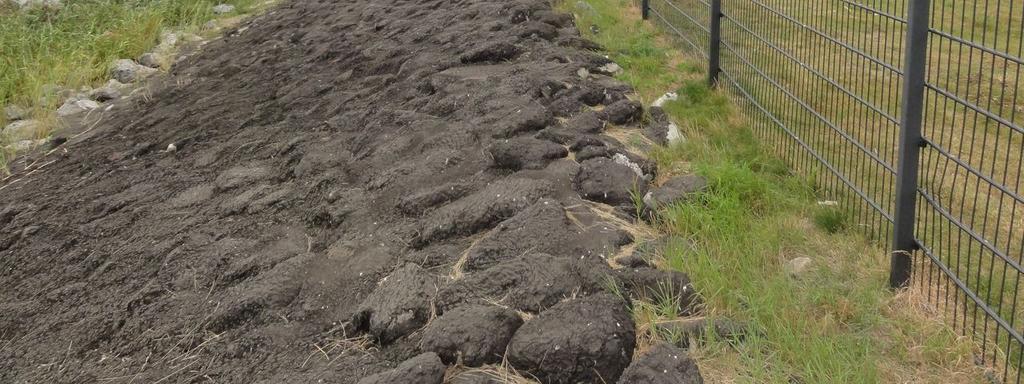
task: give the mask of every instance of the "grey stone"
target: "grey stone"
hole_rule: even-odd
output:
[[[57,111],[57,115],[60,117],[66,117],[99,108],[99,104],[93,100],[83,99],[68,99]]]
[[[146,53],[141,55],[138,61],[143,66],[151,68],[161,68],[161,62],[160,58],[157,54],[153,53]]]
[[[798,257],[788,261],[784,266],[784,269],[787,274],[793,277],[797,277],[803,274],[810,266],[812,262],[812,259],[808,257]]]
[[[131,60],[125,59],[118,59],[113,65],[111,69],[111,74],[112,78],[122,83],[132,83],[156,72],[155,69],[142,66]]]
[[[219,4],[215,6],[214,5],[213,10],[214,14],[220,15],[230,13],[234,11],[235,10],[235,6],[230,4]]]
[[[3,134],[9,137],[17,139],[28,139],[36,136],[41,128],[41,124],[36,120],[19,120],[21,121],[16,121],[9,124],[3,129]]]
[[[25,109],[16,105],[9,105],[4,108],[4,114],[7,120],[12,122],[25,119],[29,116],[29,112]]]
[[[707,186],[707,182],[705,178],[695,175],[685,175],[671,178],[658,187],[652,189],[649,193],[644,196],[644,202],[647,207],[653,210],[669,205],[687,201],[695,195],[705,190]]]
[[[99,102],[105,102],[118,99],[121,97],[121,92],[118,88],[107,86],[103,86],[105,87],[98,88],[92,91],[90,95],[91,98]]]
[[[608,75],[616,75],[624,71],[617,63],[611,62],[596,68],[594,71],[596,73]]]

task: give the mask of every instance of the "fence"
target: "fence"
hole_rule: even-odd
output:
[[[736,92],[756,131],[797,171],[815,178],[823,194],[850,210],[853,221],[892,246],[891,286],[913,285],[926,292],[929,300],[945,310],[958,330],[978,340],[977,361],[1002,381],[1019,383],[1024,344],[1021,334],[1024,298],[1019,296],[1024,252],[1024,190],[1022,180],[1024,152],[1024,58],[1024,3],[1018,0],[642,0],[643,15],[674,36],[699,59],[712,84]]]

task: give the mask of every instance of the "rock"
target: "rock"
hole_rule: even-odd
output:
[[[95,109],[99,108],[99,104],[93,100],[83,99],[68,99],[57,111],[57,115],[60,117],[67,117]]]
[[[628,100],[619,100],[606,107],[601,113],[603,118],[610,123],[620,125],[625,125],[638,122],[643,112],[642,104],[636,101]]]
[[[538,253],[529,253],[510,260],[503,261],[485,270],[472,273],[442,288],[437,295],[437,305],[443,312],[466,303],[486,304],[497,299],[500,304],[517,310],[534,313],[547,309],[567,297],[583,296],[602,291],[606,288],[611,270],[605,262],[596,258],[582,259]]]
[[[605,158],[610,158],[613,154],[610,149],[604,146],[585,146],[579,150],[575,153],[575,157],[576,161],[581,162],[594,158],[602,157]]]
[[[812,259],[808,257],[798,257],[788,261],[784,266],[784,269],[787,274],[792,277],[797,277],[801,275],[808,269],[812,262]]]
[[[584,67],[582,67],[577,70],[577,75],[581,78],[579,79],[585,80],[589,77],[590,73],[588,69]]]
[[[35,120],[19,120],[9,124],[3,129],[2,133],[9,137],[17,139],[26,139],[34,137],[39,134],[39,132],[42,127],[39,121]]]
[[[635,325],[623,299],[609,294],[600,294],[562,302],[550,308],[522,326],[514,335],[508,349],[508,360],[516,369],[529,371],[544,383],[615,382],[631,360],[635,345]]]
[[[446,367],[437,354],[430,352],[418,355],[399,364],[396,368],[364,378],[358,381],[358,384],[439,384],[443,382]]]
[[[565,128],[573,132],[587,134],[594,134],[601,133],[605,128],[605,122],[601,120],[598,114],[592,110],[588,110],[569,119],[565,124]]]
[[[633,297],[639,299],[647,299],[662,302],[672,300],[676,302],[679,314],[691,314],[695,312],[699,299],[687,275],[681,272],[664,270],[648,267],[639,267],[637,268],[624,268],[613,271],[613,275],[622,289]]]
[[[609,158],[594,158],[582,162],[579,171],[573,179],[573,188],[585,199],[617,206],[628,206],[634,204],[633,197],[634,192],[637,196],[645,196],[648,190],[648,182],[631,168],[625,165],[619,164]]]
[[[596,73],[612,76],[617,75],[623,71],[623,70],[617,63],[611,62],[598,67],[593,71]]]
[[[652,347],[643,354],[637,357],[622,374],[617,383],[624,384],[642,383],[647,384],[703,384],[703,379],[696,363],[685,351],[666,343],[661,343]]]
[[[644,196],[644,202],[647,207],[653,210],[673,204],[684,202],[695,195],[705,190],[707,186],[707,182],[705,178],[695,175],[685,175],[671,178],[658,187],[653,189]]]
[[[487,149],[491,156],[495,167],[514,170],[527,169],[542,169],[553,160],[566,157],[568,153],[566,148],[553,142],[527,137],[504,140],[497,142]]]
[[[212,31],[210,30],[215,30],[219,28],[219,25],[216,20],[210,20],[203,25],[203,30]]]
[[[674,101],[678,100],[678,93],[670,91],[661,96],[652,103],[652,108],[655,107],[659,108],[663,107],[666,103],[670,101]]]
[[[4,114],[7,120],[11,122],[23,120],[29,117],[29,111],[16,105],[9,105],[4,108]]]
[[[154,53],[145,53],[138,59],[138,63],[146,67],[153,68],[161,68],[161,61],[158,55]]]
[[[653,106],[648,109],[649,115],[649,121],[644,126],[643,135],[655,143],[661,145],[669,144],[668,136],[670,135],[670,124],[672,124],[668,115],[660,106]]]
[[[219,4],[213,7],[213,13],[217,15],[221,15],[233,12],[235,10],[235,6],[230,4]]]
[[[641,166],[625,155],[621,153],[616,153],[610,158],[616,163],[625,166],[632,170],[638,177],[647,179],[645,173]]]
[[[111,77],[116,80],[122,83],[131,83],[143,78],[156,72],[155,69],[142,66],[131,60],[125,59],[116,60],[111,69]]]
[[[121,92],[118,88],[109,86],[105,86],[94,90],[90,95],[91,98],[99,102],[105,102],[118,99],[121,97]],[[116,81],[115,79],[110,81]]]
[[[415,264],[409,263],[390,274],[378,286],[360,305],[353,317],[351,324],[358,331],[367,331],[384,344],[417,330],[425,324],[430,317],[433,297],[439,280]]]
[[[421,344],[422,350],[436,352],[446,364],[452,364],[461,359],[464,366],[477,367],[484,364],[500,362],[504,355],[506,347],[515,331],[524,323],[515,311],[492,305],[464,305],[448,312],[433,321],[424,329]]]

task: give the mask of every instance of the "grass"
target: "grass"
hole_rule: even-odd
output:
[[[708,178],[709,190],[693,201],[668,208],[657,225],[662,232],[687,240],[693,246],[669,248],[658,261],[659,265],[688,273],[706,301],[705,317],[733,319],[748,325],[747,337],[741,342],[711,339],[691,348],[708,382],[773,383],[875,383],[879,382],[950,383],[987,382],[984,369],[973,364],[977,346],[942,323],[942,315],[915,292],[895,293],[887,289],[888,259],[885,249],[856,230],[846,212],[818,203],[820,196],[813,178],[796,176],[769,148],[764,148],[748,121],[727,95],[703,86],[703,74],[653,28],[639,20],[639,11],[627,0],[588,0],[589,7],[579,7],[575,1],[564,1],[558,6],[577,15],[579,29],[606,48],[610,57],[626,69],[620,79],[632,84],[645,103],[668,91],[678,91],[679,99],[664,106],[689,139],[681,145],[655,148],[651,154],[662,170],[674,173],[696,172]],[[639,330],[648,338],[670,340],[679,336],[652,334],[653,324],[679,318],[672,306],[655,300],[634,305]],[[787,261],[806,256],[813,260],[807,270],[795,278],[784,272]],[[595,24],[598,34],[588,33]]]
[[[53,112],[62,101],[53,90],[55,86],[76,91],[83,87],[92,87],[106,82],[109,77],[109,68],[113,61],[124,58],[135,59],[158,44],[162,33],[170,31],[200,33],[202,25],[215,17],[212,11],[214,4],[225,3],[235,5],[236,9],[229,17],[252,12],[269,3],[258,0],[68,0],[60,10],[42,8],[20,11],[6,1],[0,1],[0,107],[13,104],[28,108],[35,117],[52,120]],[[9,149],[0,152],[0,169],[13,155]],[[7,125],[6,117],[0,114],[0,127]],[[48,132],[41,132],[39,137],[45,137]]]

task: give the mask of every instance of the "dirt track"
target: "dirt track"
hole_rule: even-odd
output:
[[[354,382],[413,358],[414,367],[471,365],[508,362],[544,382],[614,382],[633,359],[635,342],[626,300],[606,293],[609,275],[633,295],[666,281],[687,288],[686,276],[644,268],[613,269],[609,260],[629,250],[634,236],[619,224],[635,219],[630,191],[645,193],[656,169],[603,133],[604,129],[637,129],[641,108],[627,100],[629,88],[600,73],[608,61],[579,36],[569,16],[552,12],[544,0],[320,1],[297,0],[243,25],[176,66],[165,85],[155,87],[151,97],[110,111],[94,128],[37,163],[48,166],[26,177],[24,169],[0,193],[0,382]],[[398,370],[365,382],[430,382],[435,372],[417,372],[411,381]],[[679,304],[688,310],[691,296],[682,294]]]

